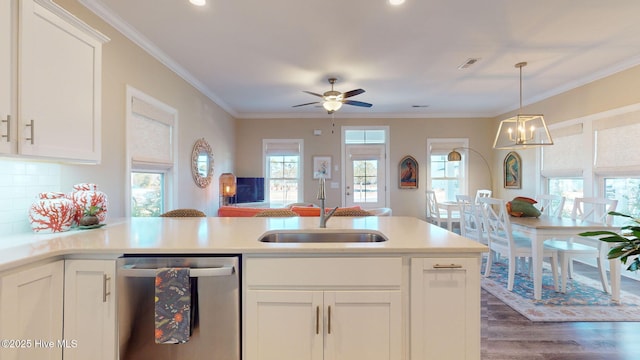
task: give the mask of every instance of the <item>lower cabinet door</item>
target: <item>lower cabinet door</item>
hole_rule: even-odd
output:
[[[402,358],[402,325],[401,295],[400,291],[319,291],[275,290],[248,290],[246,302],[245,331],[245,355],[247,360],[347,360],[356,359],[379,360],[397,360]]]
[[[245,360],[323,360],[323,326],[322,317],[323,291],[253,290],[248,290],[246,295],[245,338]]]
[[[63,325],[63,319],[62,315],[63,303],[64,261],[60,260],[52,263],[30,267],[0,277],[0,337],[3,343],[0,353],[1,360],[31,360],[62,359],[62,350],[64,346],[62,333]]]
[[[402,322],[401,295],[400,291],[326,291],[324,297],[325,323],[325,360],[341,360],[360,359],[375,360],[395,360],[402,359]]]
[[[95,359],[112,360],[116,358],[115,354],[116,344],[115,336],[116,332],[115,261],[111,260],[65,260],[64,337],[67,345],[64,349],[64,360],[76,359],[78,360]]]
[[[480,360],[480,267],[479,258],[413,258],[411,265],[411,360]]]

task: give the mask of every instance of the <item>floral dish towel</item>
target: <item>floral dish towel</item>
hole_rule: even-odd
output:
[[[189,273],[189,268],[162,268],[157,270],[155,280],[155,342],[159,344],[178,344],[187,342],[190,336],[191,308],[191,291]]]

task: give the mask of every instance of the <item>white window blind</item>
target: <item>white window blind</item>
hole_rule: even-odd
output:
[[[264,152],[266,156],[275,155],[300,155],[301,140],[264,140]]]
[[[352,160],[370,160],[383,158],[384,156],[385,147],[378,145],[349,145],[346,147],[348,156]]]
[[[585,152],[583,133],[583,124],[581,123],[564,127],[551,129],[550,131],[554,141],[554,145],[542,147],[543,161],[541,175],[547,177],[579,177],[583,175],[582,165],[589,154]]]
[[[429,153],[432,155],[447,155],[456,148],[466,147],[464,142],[442,142],[430,142],[429,149]],[[457,152],[463,153],[468,150],[464,149],[458,149]]]
[[[640,170],[640,157],[636,156],[640,151],[640,110],[615,115],[595,121],[593,125],[595,142],[595,166],[594,171],[597,173],[610,173]]]
[[[166,110],[136,97],[131,97],[131,104],[132,120],[130,128],[131,133],[130,136],[131,156],[132,162],[140,167],[144,167],[145,164],[164,165],[167,167],[173,166],[173,136],[175,117],[175,111]]]

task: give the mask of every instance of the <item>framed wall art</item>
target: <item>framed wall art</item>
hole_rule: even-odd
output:
[[[402,189],[418,189],[418,164],[415,158],[407,155],[400,160],[399,167],[399,187]]]
[[[313,178],[316,179],[323,178],[327,179],[331,179],[331,156],[313,156]]]
[[[522,177],[521,160],[520,156],[515,152],[509,152],[506,156],[504,160],[504,188],[509,189],[521,189],[522,186],[521,181]]]

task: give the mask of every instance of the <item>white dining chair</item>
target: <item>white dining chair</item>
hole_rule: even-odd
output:
[[[480,203],[480,210],[482,215],[483,225],[487,233],[488,245],[491,250],[487,259],[485,271],[485,277],[490,274],[493,258],[497,254],[504,256],[508,259],[508,280],[507,289],[512,292],[513,288],[518,258],[532,258],[532,248],[530,239],[520,235],[515,235],[512,231],[509,215],[506,208],[506,201],[501,199],[486,197],[479,199]],[[555,288],[558,289],[557,252],[554,248],[544,246],[543,257],[548,257],[550,260]],[[541,277],[542,274],[536,274]]]
[[[564,196],[558,195],[545,194],[541,194],[536,196],[535,200],[537,201],[536,207],[540,210],[542,215],[553,217],[562,217],[562,214],[566,199]]]
[[[456,195],[458,205],[460,212],[460,229],[461,235],[468,238],[488,246],[487,239],[482,222],[479,205],[475,203],[475,199],[473,197],[466,195]]]
[[[565,293],[568,279],[572,277],[573,269],[573,260],[577,258],[586,259],[596,259],[597,265],[599,272],[603,291],[609,292],[608,282],[606,272],[605,261],[607,261],[607,255],[608,245],[596,239],[577,236],[565,239],[553,239],[545,241],[545,245],[552,247],[558,251],[558,256],[560,264],[561,286],[561,292]],[[612,221],[612,216],[607,214],[611,211],[615,211],[618,201],[614,199],[600,198],[589,197],[589,198],[575,198],[571,218],[577,220],[586,220],[599,223],[605,225],[611,225]]]
[[[479,203],[479,199],[483,197],[491,197],[492,195],[492,190],[486,189],[480,189],[476,191],[475,203],[477,204]]]
[[[456,195],[456,197],[460,213],[460,225],[461,235],[484,244],[488,243],[485,235],[483,231],[481,216],[479,213],[479,206],[475,203],[475,199],[467,195]]]
[[[446,208],[440,206],[437,200],[435,191],[431,190],[427,190],[426,193],[426,220],[431,223],[435,224],[441,227],[447,227],[448,229],[452,229],[452,223],[460,223],[460,214],[459,210],[452,211],[450,216]]]

